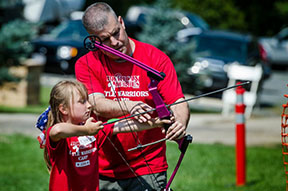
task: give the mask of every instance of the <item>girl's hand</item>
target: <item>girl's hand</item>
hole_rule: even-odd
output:
[[[96,123],[93,117],[91,117],[85,122],[84,127],[86,128],[87,132],[87,134],[92,135],[94,135],[98,133],[100,129],[102,129],[105,127],[102,124],[104,123],[101,121],[97,121]]]

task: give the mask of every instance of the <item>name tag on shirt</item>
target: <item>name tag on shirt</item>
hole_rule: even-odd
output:
[[[93,136],[82,136],[78,137],[78,140],[81,146],[82,145],[87,146],[89,144],[95,141],[97,139]]]

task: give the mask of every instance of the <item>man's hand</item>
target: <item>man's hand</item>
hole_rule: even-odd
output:
[[[175,122],[170,126],[166,133],[166,138],[170,140],[176,140],[181,138],[185,136],[186,134],[187,125],[190,117],[189,108],[187,102],[186,102],[179,104],[175,105],[170,108],[175,118]],[[184,100],[184,98],[181,98],[176,101],[176,102]]]
[[[153,109],[153,108],[146,104],[142,102],[131,102],[133,103],[129,105],[131,105],[129,109],[131,115],[142,113],[150,110]],[[151,119],[151,114],[154,112],[149,112],[141,115],[135,116],[135,119],[140,123],[144,123]]]
[[[124,115],[129,114],[133,115],[134,114],[138,114],[147,111],[152,110],[152,107],[140,101],[116,101],[105,98],[103,94],[94,94],[89,96],[89,101],[93,106],[93,112],[98,116],[99,116],[107,118],[115,118],[120,117]],[[154,112],[150,112],[142,115],[136,116],[135,119],[140,123],[142,123],[147,122],[150,118],[151,120],[151,114]]]
[[[171,124],[166,133],[166,138],[169,140],[175,140],[180,139],[186,135],[186,126],[179,122],[180,121],[175,121],[175,122]],[[163,129],[162,132],[165,133],[165,129]]]

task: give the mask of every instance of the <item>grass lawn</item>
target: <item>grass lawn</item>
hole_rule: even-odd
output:
[[[188,149],[182,164],[172,184],[172,188],[176,191],[224,191],[259,191],[268,191],[285,190],[285,176],[280,145],[271,147],[249,147],[247,150],[247,182],[246,186],[240,187],[235,187],[235,150],[233,146],[226,146],[218,144],[211,145],[195,144],[192,143]],[[43,150],[39,149],[38,143],[36,139],[17,134],[13,135],[0,135],[0,190],[11,191],[37,191],[48,190],[48,185],[49,177],[43,159]],[[175,143],[168,142],[167,150],[168,160],[170,167],[168,171],[168,177],[169,177],[178,159],[179,152]]]

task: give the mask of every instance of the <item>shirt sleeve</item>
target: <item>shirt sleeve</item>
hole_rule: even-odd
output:
[[[52,161],[56,158],[54,157],[60,153],[57,152],[61,152],[61,149],[58,148],[60,148],[64,145],[65,141],[65,139],[62,139],[57,142],[55,142],[51,141],[49,134],[51,130],[53,127],[54,126],[50,127],[49,127],[46,133],[46,147],[50,160]]]
[[[100,81],[97,77],[98,76],[95,69],[96,65],[95,64],[95,59],[93,53],[94,52],[89,52],[89,53],[83,56],[79,59],[77,61],[75,65],[75,73],[76,79],[85,85],[88,91],[88,94],[99,93],[105,94],[104,93],[104,91]]]
[[[171,104],[178,100],[179,99],[184,97],[180,83],[178,79],[176,71],[172,62],[169,58],[169,57],[162,53],[162,56],[159,64],[159,71],[163,71],[164,72],[166,76],[165,76],[164,80],[159,83],[158,88],[160,94],[163,98],[166,104]]]

